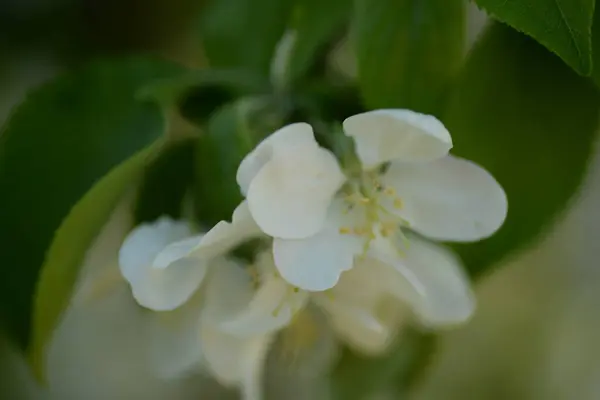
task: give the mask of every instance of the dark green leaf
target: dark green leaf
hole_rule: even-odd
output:
[[[595,4],[595,0],[533,0],[519,1],[497,0],[475,0],[477,4],[497,19],[510,25],[514,28],[531,36],[559,56],[580,74],[589,75],[592,70],[592,56],[591,30]]]
[[[91,65],[75,73],[63,76],[33,91],[11,117],[0,139],[0,249],[3,256],[0,283],[0,309],[5,327],[22,348],[30,346],[37,369],[41,367],[44,347],[61,313],[68,303],[73,285],[85,252],[127,186],[142,169],[149,150],[144,150],[163,135],[165,121],[158,105],[136,101],[135,94],[140,87],[153,79],[168,76],[179,71],[174,65],[137,59],[118,62],[102,62]],[[32,311],[34,331],[32,336]]]
[[[206,127],[206,132],[201,137],[198,143],[197,162],[197,174],[195,210],[199,219],[202,224],[209,227],[221,220],[230,220],[233,211],[242,199],[241,193],[236,181],[236,172],[239,164],[245,155],[253,149],[257,143],[281,125],[285,118],[276,107],[277,102],[268,98],[261,97],[257,98],[242,98],[221,108],[211,118]]]
[[[352,0],[331,0],[327,1],[317,0],[297,0],[295,11],[292,21],[291,26],[295,33],[294,41],[287,65],[286,78],[292,82],[300,80],[304,77],[318,59],[321,52],[328,49],[330,42],[335,36],[337,32],[342,31],[351,14]]]
[[[479,274],[506,255],[532,241],[548,226],[576,192],[583,178],[596,136],[600,101],[598,92],[588,80],[579,76],[558,58],[533,40],[499,23],[494,23],[484,34],[474,48],[465,68],[463,76],[444,119],[454,139],[453,153],[479,163],[492,173],[504,188],[508,197],[509,210],[507,220],[497,234],[484,241],[468,245],[456,246],[472,274]]]
[[[600,0],[597,0],[594,12],[594,20],[592,30],[592,58],[593,70],[591,76],[597,87],[600,88],[600,7],[598,7],[598,3]]]
[[[272,58],[277,44],[281,38],[289,20],[293,5],[293,0],[209,0],[202,14],[201,31],[205,51],[211,67],[241,67],[264,76],[268,75]]]
[[[417,111],[436,114],[440,111],[445,93],[460,67],[463,54],[465,23],[465,3],[461,0],[356,0],[354,16],[352,24],[358,62],[359,84],[365,104],[369,108],[409,108]]]
[[[140,189],[134,215],[134,220],[136,224],[153,221],[163,215],[167,215],[175,219],[181,218],[182,214],[183,201],[194,180],[195,153],[197,139],[187,139],[172,144],[161,153],[152,164],[146,168],[143,182]]]
[[[185,102],[187,97],[196,96],[206,103],[214,104],[216,100],[209,98],[216,93],[220,101],[222,98],[231,99],[238,96],[270,92],[269,81],[265,77],[242,69],[203,69],[205,70],[187,71],[176,76],[163,79],[145,87],[140,93],[141,98],[155,100],[165,104],[171,104],[181,102]],[[217,108],[224,104],[219,104],[214,108]]]

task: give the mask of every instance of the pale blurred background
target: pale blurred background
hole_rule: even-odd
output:
[[[469,324],[446,335],[427,376],[414,391],[414,400],[442,399],[591,400],[600,398],[600,312],[600,263],[596,254],[600,228],[600,147],[599,145],[584,186],[570,207],[536,244],[497,267],[497,271],[482,279],[477,289],[479,304],[478,312]],[[75,300],[58,333],[50,355],[51,387],[47,390],[38,389],[29,376],[23,361],[3,340],[0,345],[0,393],[12,393],[11,398],[16,400],[79,399],[128,399],[132,400],[222,398],[232,397],[204,377],[193,375],[171,382],[158,381],[145,367],[143,351],[145,317],[135,305],[126,286],[121,284],[111,295],[94,302]],[[21,99],[27,88],[53,75],[60,69],[46,52],[33,49],[20,55],[3,71],[0,96],[0,120],[7,116],[12,105]],[[278,394],[271,398],[315,398],[310,377],[295,383],[279,375],[270,385]],[[469,36],[471,44],[486,20],[481,13],[472,7],[470,14]],[[119,233],[126,224],[126,217],[117,213],[111,229]],[[110,233],[105,246],[114,246],[120,236]],[[385,399],[387,393],[383,392],[377,398]]]

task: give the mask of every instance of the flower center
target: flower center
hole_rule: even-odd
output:
[[[397,236],[406,239],[401,229],[410,225],[407,221],[398,215],[398,211],[402,210],[404,205],[402,198],[398,195],[393,187],[382,184],[377,173],[370,172],[364,174],[357,179],[349,183],[347,187],[344,200],[346,204],[345,214],[354,214],[353,223],[339,227],[339,234],[360,236],[364,238],[363,255],[367,252],[372,241],[379,236],[386,238]]]

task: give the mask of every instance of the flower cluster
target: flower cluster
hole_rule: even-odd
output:
[[[133,229],[120,251],[120,268],[139,304],[154,311],[173,312],[186,319],[190,332],[182,342],[190,345],[169,360],[167,370],[177,372],[199,362],[224,384],[240,387],[246,399],[259,399],[262,364],[275,335],[282,330],[301,329],[317,320],[309,315],[316,312],[324,314],[328,326],[339,339],[361,351],[374,355],[386,351],[401,324],[413,316],[424,326],[433,328],[462,323],[474,312],[474,297],[456,256],[431,241],[475,241],[490,236],[503,224],[508,205],[504,191],[492,176],[477,164],[448,154],[452,146],[451,136],[442,123],[433,117],[406,110],[379,110],[348,117],[343,124],[344,133],[354,141],[356,165],[343,169],[333,153],[317,144],[310,124],[298,123],[281,128],[259,144],[240,164],[236,178],[245,200],[237,207],[230,222],[222,221],[204,234],[194,234],[186,224],[165,218]],[[249,266],[226,255],[236,246],[252,238],[261,238],[266,245]]]

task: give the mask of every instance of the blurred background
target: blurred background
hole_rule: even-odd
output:
[[[600,148],[597,146],[583,188],[559,219],[532,246],[513,255],[478,282],[479,309],[470,324],[443,335],[440,349],[410,397],[416,400],[441,399],[591,400],[600,398],[600,347],[597,343],[600,332],[600,263],[597,253],[600,230]],[[154,52],[188,66],[202,68],[204,61],[196,27],[202,4],[199,0],[3,0],[0,4],[0,120],[4,122],[14,105],[23,99],[29,89],[60,73],[95,57],[107,57],[144,52]],[[75,298],[51,349],[50,363],[52,371],[50,388],[40,389],[31,378],[23,360],[5,339],[0,339],[0,397],[8,399],[42,400],[49,399],[188,399],[235,398],[235,394],[227,391],[205,377],[193,375],[171,382],[159,381],[143,366],[140,342],[144,340],[144,317],[134,305],[126,286],[122,286],[114,294],[91,306],[84,306]],[[274,399],[310,399],[325,395],[318,390],[322,381],[308,373],[293,377],[271,374],[269,386]],[[97,244],[99,257],[103,255],[102,246],[114,246],[126,215],[117,212],[104,233],[105,241]],[[471,45],[486,22],[486,15],[469,4],[468,41]],[[351,57],[341,49],[336,62],[349,76],[355,72]],[[374,399],[396,398],[384,388]]]

